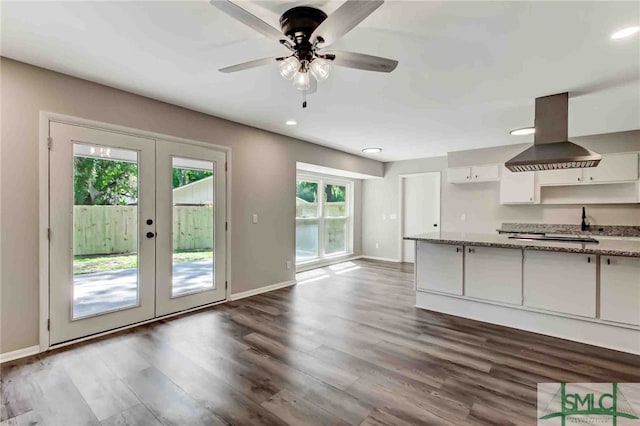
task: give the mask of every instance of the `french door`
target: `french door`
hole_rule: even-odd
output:
[[[226,191],[225,154],[199,146],[159,140],[55,122],[50,122],[52,146],[49,152],[49,215],[50,233],[49,248],[50,280],[49,285],[50,345],[102,332],[225,299],[225,251]]]

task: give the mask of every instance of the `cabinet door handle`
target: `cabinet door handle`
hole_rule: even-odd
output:
[[[607,264],[610,265],[611,265],[611,260],[609,257],[607,260]]]
[[[593,176],[591,176],[590,178],[591,182],[593,180]]]
[[[530,197],[530,201],[533,201],[533,197]]]
[[[579,181],[581,181],[581,178],[579,177],[576,179]]]
[[[475,249],[471,248],[469,248],[468,251],[468,253],[474,253],[475,251]]]
[[[460,252],[460,248],[458,247],[456,247],[456,252]]]
[[[587,258],[588,263],[591,263],[591,258],[589,255]]]
[[[478,177],[478,175],[475,175],[476,180]]]

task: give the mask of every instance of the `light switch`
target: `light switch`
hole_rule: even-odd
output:
[[[395,220],[397,219],[397,215],[393,213],[392,212],[389,216],[390,220]]]
[[[257,224],[258,222],[258,216],[257,214],[253,214],[252,217],[252,222],[253,224]]]
[[[386,220],[387,217],[386,214],[382,214],[382,220]]]

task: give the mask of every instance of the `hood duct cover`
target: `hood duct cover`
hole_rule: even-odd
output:
[[[513,172],[548,170],[594,167],[598,165],[601,159],[601,155],[567,140],[568,136],[568,92],[539,98],[535,102],[535,122],[534,145],[524,151],[505,163],[506,167]]]

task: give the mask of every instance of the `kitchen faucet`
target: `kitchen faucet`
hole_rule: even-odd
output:
[[[582,214],[581,231],[586,231],[590,230],[590,223],[589,225],[586,221],[587,216],[586,215],[586,210],[584,206],[582,208]]]

